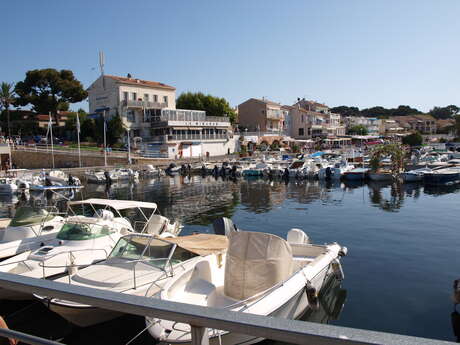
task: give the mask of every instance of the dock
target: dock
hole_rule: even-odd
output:
[[[293,344],[314,345],[391,345],[406,345],[410,344],[427,345],[443,345],[456,344],[451,342],[380,332],[286,319],[273,317],[269,317],[214,308],[161,300],[142,296],[128,295],[120,293],[67,284],[6,273],[0,273],[0,287],[32,294],[36,294],[69,300],[73,300],[90,305],[119,312],[170,320],[191,325],[192,345],[209,345],[208,328],[216,329],[245,334],[260,338],[269,339]],[[7,337],[13,337],[28,344],[39,345],[56,345],[61,344],[57,342],[8,329],[0,328],[0,336]]]

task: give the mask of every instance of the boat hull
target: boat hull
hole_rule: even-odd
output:
[[[369,179],[373,181],[389,181],[393,180],[393,176],[391,174],[387,173],[369,173]]]
[[[428,185],[452,185],[460,183],[460,171],[457,173],[428,173],[424,175],[424,183]]]
[[[48,299],[42,299],[43,304],[44,304],[52,311],[58,314],[71,323],[77,326],[82,327],[86,327],[114,319],[122,315],[122,313],[90,306],[83,307],[77,306],[78,307],[60,305],[49,301]]]
[[[276,317],[288,319],[297,319],[304,315],[310,306],[306,292],[305,285],[299,284],[295,293],[284,303],[278,308],[266,315],[272,317]],[[228,345],[253,344],[264,340],[264,338],[237,333],[214,330],[209,330],[209,345]],[[312,286],[319,292],[333,273],[332,264],[332,260],[318,272],[311,281]],[[169,339],[160,341],[161,344],[192,344],[191,339],[186,338],[173,341]],[[156,324],[149,328],[149,332],[153,335],[158,331],[161,333],[162,329],[154,329],[159,326]],[[297,272],[302,275],[302,269]]]

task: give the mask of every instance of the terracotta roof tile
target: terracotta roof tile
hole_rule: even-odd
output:
[[[110,75],[105,75],[105,77],[112,79],[125,84],[136,85],[152,87],[172,90],[176,90],[176,88],[159,82],[142,80],[143,79],[132,78],[122,77]]]

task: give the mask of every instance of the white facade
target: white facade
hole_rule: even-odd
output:
[[[103,114],[105,109],[105,115],[109,118],[118,114],[121,116],[124,126],[131,131],[131,135],[146,138],[150,137],[150,125],[149,114],[155,111],[160,111],[165,108],[175,109],[175,98],[176,100],[175,88],[161,83],[142,80],[134,78],[111,76],[106,75],[100,77],[88,88],[89,108],[90,114]]]
[[[370,135],[379,135],[382,130],[382,120],[375,118],[362,117],[358,117],[350,116],[345,119],[346,126],[349,128],[354,126],[361,125],[367,128],[369,136]]]

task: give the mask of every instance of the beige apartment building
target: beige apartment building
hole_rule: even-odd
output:
[[[303,99],[299,100],[297,103],[293,105],[290,112],[291,130],[290,135],[295,138],[302,139],[306,139],[318,137],[327,138],[341,136],[345,135],[345,127],[341,123],[341,115],[330,112],[329,107],[323,104]]]
[[[125,128],[129,129],[130,133],[133,137],[137,136],[147,138],[151,136],[151,117],[156,116],[161,116],[161,109],[175,109],[176,90],[174,87],[158,82],[139,79],[129,76],[123,77],[108,75],[102,75],[88,87],[89,108],[90,114],[104,114],[109,118],[117,114],[121,116]]]
[[[284,109],[282,105],[265,99],[250,98],[238,106],[239,127],[245,128],[250,132],[260,132],[278,134],[283,134],[284,130],[285,113],[288,111]]]

